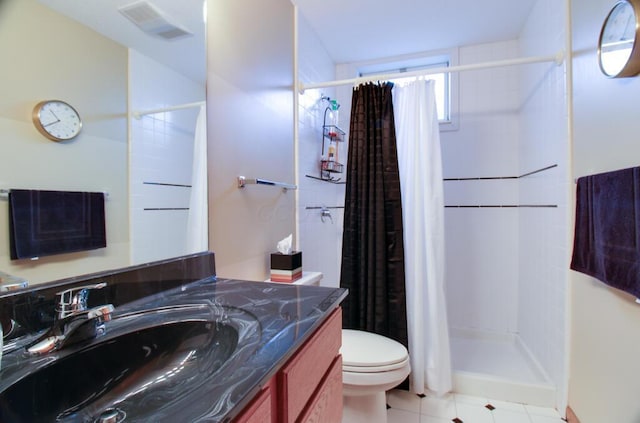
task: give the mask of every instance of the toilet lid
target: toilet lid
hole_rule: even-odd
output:
[[[406,365],[408,360],[408,353],[405,347],[398,342],[380,335],[368,332],[348,329],[342,329],[342,346],[340,350],[343,361],[343,369],[350,371],[389,371]]]

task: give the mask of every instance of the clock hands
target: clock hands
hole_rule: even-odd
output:
[[[58,120],[51,122],[47,124],[43,125],[43,127],[47,127],[58,123],[60,122],[59,118]]]
[[[43,125],[43,127],[47,127],[49,126],[57,123],[61,121],[60,120],[55,113],[51,110],[48,111],[53,115],[56,120],[56,121],[51,122],[47,124]]]

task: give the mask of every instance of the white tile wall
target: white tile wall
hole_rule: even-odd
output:
[[[132,263],[140,263],[186,254],[186,230],[188,210],[143,210],[147,208],[189,208],[190,188],[143,184],[147,182],[182,185],[191,185],[191,176],[194,132],[198,109],[185,110],[148,115],[139,120],[133,119],[131,125],[130,174]],[[132,109],[136,111],[153,109],[204,100],[205,94],[204,88],[160,64],[134,51],[130,51],[130,92]]]
[[[449,322],[452,327],[473,328],[504,333],[514,332],[517,328],[518,217],[518,209],[508,208],[471,209],[467,208],[447,208],[445,214],[446,258],[446,290]],[[460,108],[459,131],[441,133],[444,178],[515,176],[519,175],[518,150],[518,102],[517,68],[501,68],[460,73]],[[485,180],[481,181],[445,181],[445,205],[513,205],[518,203],[518,186],[515,180]],[[507,41],[460,48],[459,53],[460,64],[468,64],[516,57],[517,41]]]
[[[558,208],[532,209],[522,209],[520,216],[520,251],[518,327],[521,340],[531,351],[558,389],[558,404],[562,405],[566,393],[563,387],[566,382],[564,364],[565,348],[565,303],[568,274],[568,240],[569,232],[567,215],[568,195],[568,142],[565,79],[565,67],[552,64],[537,64],[523,67],[520,85],[521,95],[520,168],[521,174],[557,163],[557,168],[520,180],[520,202],[531,204],[557,204]],[[564,48],[564,7],[558,7],[558,2],[553,0],[537,0],[520,38],[520,55],[528,56],[553,54]]]
[[[451,327],[479,329],[503,333],[511,333],[516,330],[517,304],[517,242],[518,214],[517,209],[495,209],[446,209],[445,229],[446,243],[446,289],[449,323]]]
[[[516,175],[519,168],[517,160],[518,142],[517,68],[511,67],[506,68],[464,72],[459,74],[460,86],[460,104],[459,131],[441,133],[444,177],[510,176]],[[517,55],[517,41],[507,41],[483,45],[462,47],[459,50],[459,61],[460,65],[513,58]]]

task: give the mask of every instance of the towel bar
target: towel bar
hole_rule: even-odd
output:
[[[3,200],[8,200],[9,194],[11,190],[9,189],[0,189],[0,199]],[[103,191],[104,197],[105,195],[105,200],[108,199],[110,193]]]
[[[294,185],[285,183],[256,178],[246,178],[243,176],[238,176],[237,179],[238,184],[238,188],[244,188],[247,184],[267,185],[281,187],[285,190],[296,190],[298,186]]]

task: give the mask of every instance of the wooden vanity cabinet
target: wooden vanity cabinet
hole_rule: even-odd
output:
[[[340,423],[342,418],[342,361],[339,352],[341,344],[341,328],[342,322],[341,309],[338,308],[279,371],[234,422],[239,423]]]
[[[308,422],[313,421],[331,423],[339,423],[342,415],[342,366],[339,351],[341,344],[341,328],[342,322],[341,309],[337,309],[288,362],[283,367],[278,375],[278,385],[279,423]],[[336,385],[336,375],[339,381]]]

